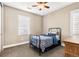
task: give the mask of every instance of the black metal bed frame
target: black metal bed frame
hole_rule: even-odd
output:
[[[39,44],[39,48],[38,48],[31,43],[31,39],[32,35],[30,35],[30,42],[29,46],[35,50],[39,52],[39,55],[43,54],[43,53],[48,51],[49,50],[61,45],[61,28],[50,28],[49,27],[48,32],[52,30],[53,29],[57,29],[57,34],[58,34],[60,39],[57,45],[53,45],[44,49],[46,50],[43,52],[42,51],[40,48],[41,43],[40,42],[41,42],[40,35],[35,35],[38,36],[39,36]],[[59,29],[59,33],[58,31]]]

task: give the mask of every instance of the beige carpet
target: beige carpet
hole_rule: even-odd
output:
[[[64,57],[64,48],[60,46],[57,47],[43,54],[41,55],[43,56],[39,56],[38,52],[35,51],[28,46],[30,45],[20,45],[22,46],[18,46],[10,48],[5,49],[0,55],[2,57]]]

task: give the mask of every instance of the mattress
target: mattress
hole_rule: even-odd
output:
[[[36,35],[32,36],[31,41],[32,44],[38,48],[40,48],[41,48],[42,52],[44,52],[45,48],[46,48],[52,45],[57,44],[58,44],[59,38],[59,36],[58,35],[50,36],[46,35],[45,37],[45,35],[35,36]],[[40,45],[40,47],[39,47],[39,43]],[[40,40],[40,43],[39,42]]]

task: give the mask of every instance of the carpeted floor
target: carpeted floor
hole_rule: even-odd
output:
[[[41,55],[43,56],[39,56],[38,52],[37,52],[32,49],[27,45],[20,45],[22,46],[18,46],[10,48],[4,49],[4,50],[0,55],[0,57],[64,57],[64,48],[60,46],[57,47],[43,54]]]

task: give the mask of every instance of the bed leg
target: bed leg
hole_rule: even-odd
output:
[[[31,49],[31,37],[32,35],[30,33],[29,37],[30,41],[29,39],[30,43],[29,41],[29,46]]]
[[[39,56],[41,56],[41,50],[40,48],[41,44],[41,40],[39,35]]]
[[[39,56],[41,56],[41,52],[39,48]]]

